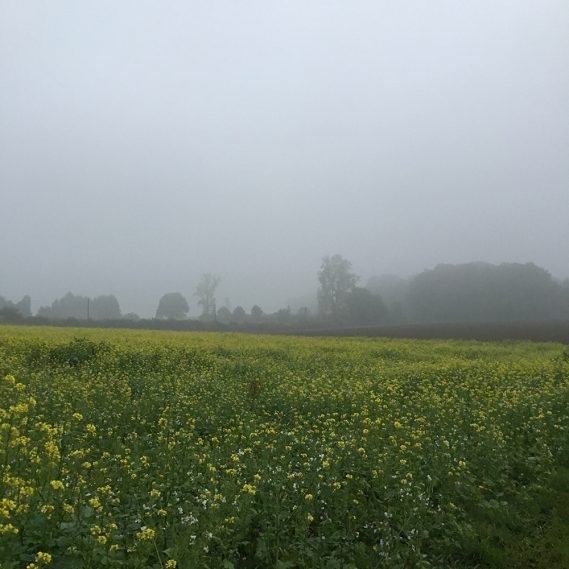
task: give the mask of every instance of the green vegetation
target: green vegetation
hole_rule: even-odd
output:
[[[568,566],[569,358],[561,345],[513,342],[495,343],[247,336],[235,334],[203,334],[4,327],[0,328],[0,561],[2,569],[30,568],[280,568],[559,568]]]

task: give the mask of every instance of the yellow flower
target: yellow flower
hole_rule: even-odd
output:
[[[166,569],[175,569],[177,566],[177,561],[173,560],[174,559],[170,559],[166,561],[165,566]]]
[[[136,533],[136,538],[141,541],[151,541],[155,539],[156,534],[155,530],[151,528],[147,528],[143,529],[141,527],[141,531]]]
[[[88,500],[88,504],[94,508],[98,513],[102,512],[102,505],[98,497],[94,497]]]
[[[307,501],[312,501],[314,498],[315,497],[311,494],[309,493],[305,495],[304,498]]]
[[[62,490],[64,489],[64,485],[62,481],[58,480],[52,480],[50,483],[50,484],[54,490]]]
[[[48,564],[52,562],[52,556],[51,554],[40,551],[36,553],[35,560],[35,561],[39,563]]]
[[[50,440],[44,444],[47,453],[50,458],[54,460],[58,460],[60,457],[60,453],[57,444]]]
[[[7,498],[3,498],[0,502],[0,514],[4,517],[10,517],[10,511],[16,509],[17,507],[16,502],[13,500]]]
[[[242,488],[242,492],[247,493],[251,495],[255,495],[256,493],[256,489],[254,485],[250,484],[244,484]]]
[[[16,379],[14,376],[9,374],[4,377],[4,381],[9,384],[11,385],[15,385],[16,381]]]

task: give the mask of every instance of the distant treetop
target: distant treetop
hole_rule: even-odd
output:
[[[178,320],[185,319],[189,310],[189,306],[184,296],[178,292],[171,292],[173,293],[168,293],[162,296],[159,302],[155,317],[158,319],[163,319]]]

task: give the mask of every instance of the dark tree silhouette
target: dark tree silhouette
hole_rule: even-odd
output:
[[[90,314],[94,320],[117,320],[121,318],[121,309],[118,301],[114,295],[103,295],[95,298],[91,301]]]
[[[50,306],[42,307],[38,310],[38,316],[56,320],[62,320],[72,318],[82,320],[86,320],[90,315],[90,298],[78,295],[69,292],[60,299],[54,300]]]
[[[30,296],[26,295],[19,302],[15,303],[6,299],[0,295],[0,310],[5,309],[4,313],[8,318],[17,319],[27,318],[31,316],[31,300]]]
[[[245,322],[247,316],[245,311],[242,306],[237,306],[234,310],[232,316],[232,321],[239,324]]]
[[[217,320],[222,323],[226,323],[226,324],[230,322],[232,318],[232,314],[230,310],[225,306],[224,306],[217,310]]]
[[[253,321],[258,322],[262,320],[264,316],[264,312],[263,311],[258,305],[254,305],[251,310],[251,317]]]
[[[324,257],[322,263],[318,276],[320,287],[318,291],[318,300],[320,313],[324,316],[340,317],[345,312],[347,297],[356,284],[358,277],[351,272],[351,263],[340,255],[336,254],[331,257],[329,256]]]
[[[383,301],[380,296],[372,293],[368,290],[364,288],[354,287],[348,295],[346,299],[348,318],[353,324],[376,324],[384,320],[387,314],[387,309]]]
[[[531,263],[524,264],[514,263],[495,265],[487,263],[470,263],[459,265],[439,265],[433,269],[424,272],[412,279],[409,286],[409,309],[413,319],[421,321],[490,321],[513,320],[534,320],[567,317],[568,311],[563,301],[563,294],[561,284],[555,282],[547,271]]]
[[[163,319],[178,320],[185,319],[189,310],[189,306],[184,296],[178,292],[174,292],[172,293],[168,293],[162,296],[159,302],[155,317],[158,319]]]

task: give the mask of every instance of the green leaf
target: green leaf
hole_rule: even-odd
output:
[[[289,561],[278,560],[275,566],[275,569],[289,569],[295,566],[295,562]]]

